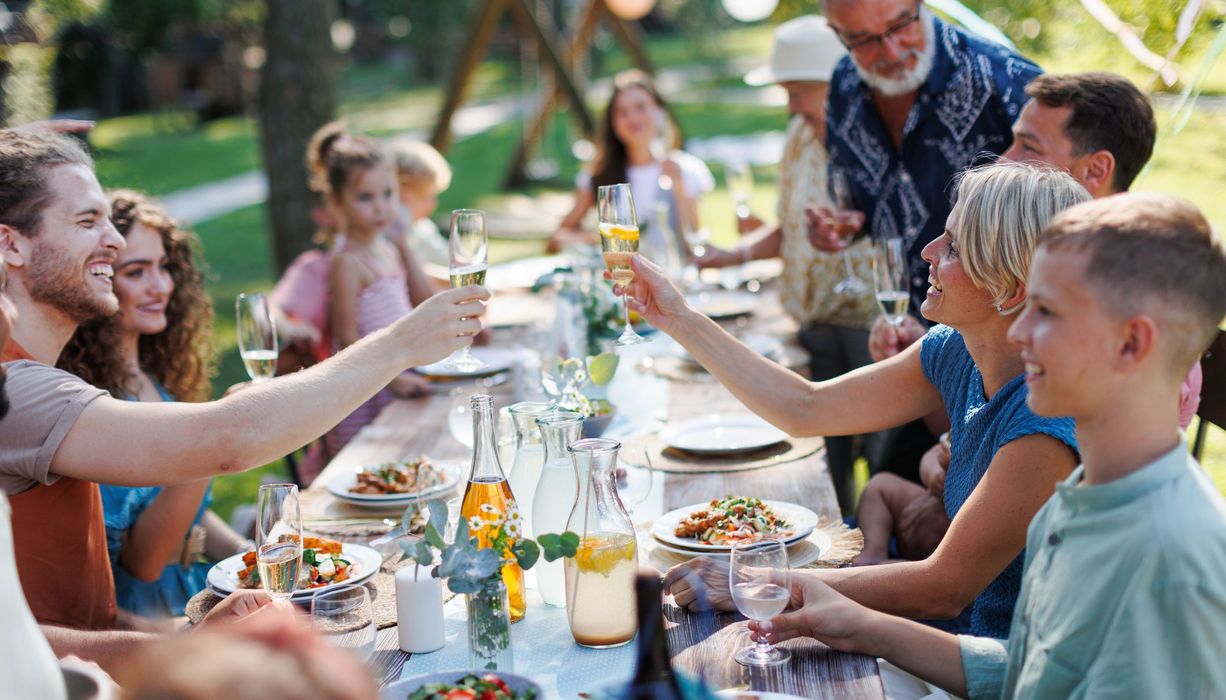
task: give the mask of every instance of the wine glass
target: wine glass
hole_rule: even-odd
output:
[[[788,554],[784,543],[778,539],[736,544],[730,553],[729,584],[733,600],[738,610],[751,620],[763,622],[780,613],[786,608],[791,592]],[[764,635],[758,635],[757,644],[745,647],[736,652],[733,659],[745,666],[773,666],[787,662],[792,657],[788,650],[772,646]]]
[[[623,183],[598,187],[597,210],[603,257],[614,281],[625,289],[634,278],[632,261],[639,248],[639,229],[632,195],[628,184]],[[615,343],[620,346],[631,345],[646,342],[644,338],[635,333],[630,323],[629,297],[628,292],[623,298],[625,318],[625,330]]]
[[[301,520],[298,488],[296,484],[281,483],[260,485],[258,492],[256,534],[258,572],[263,588],[274,600],[287,601],[295,589],[299,574],[303,549]]]
[[[237,341],[245,368],[252,381],[258,383],[274,377],[278,355],[278,338],[267,298],[263,293],[240,293],[236,300],[236,321]]]
[[[488,235],[486,230],[484,211],[469,209],[459,209],[452,212],[450,235],[450,261],[449,272],[451,287],[457,288],[469,285],[484,285],[488,265]],[[444,363],[445,367],[463,372],[474,372],[486,367],[486,363],[472,355],[470,348],[466,346],[449,357]]]
[[[317,632],[326,638],[331,645],[349,652],[362,662],[367,661],[373,653],[376,639],[376,630],[371,599],[367,587],[360,585],[352,585],[315,593],[312,599],[311,608],[312,623]]]
[[[833,227],[843,242],[842,257],[845,269],[845,278],[835,285],[834,293],[849,296],[858,296],[867,292],[868,288],[866,283],[854,274],[849,257],[846,250],[848,238],[855,233],[854,213],[855,204],[845,172],[841,168],[832,167],[829,174],[832,197],[836,208],[834,215],[827,223]]]
[[[874,242],[873,269],[873,277],[876,298],[881,309],[888,322],[897,327],[901,324],[907,312],[910,300],[909,277],[903,239],[896,237],[891,237]]]
[[[725,173],[727,186],[735,208],[735,213],[739,223],[747,219],[751,214],[750,202],[754,185],[752,169],[746,161],[732,161],[725,164]]]

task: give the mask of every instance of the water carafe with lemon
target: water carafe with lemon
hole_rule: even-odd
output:
[[[635,533],[629,516],[617,493],[615,482],[615,469],[620,443],[613,439],[580,439],[567,446],[575,469],[577,485],[576,501],[565,529],[581,536],[576,555],[565,562],[566,606],[570,627],[576,642],[583,646],[601,648],[620,646],[633,639],[636,629],[634,581],[638,566]]]

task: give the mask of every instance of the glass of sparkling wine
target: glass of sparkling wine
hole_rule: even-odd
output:
[[[241,293],[236,300],[236,319],[237,341],[245,368],[253,382],[266,381],[274,376],[278,357],[278,339],[269,304],[265,295],[260,293]]]
[[[299,575],[303,548],[298,486],[294,484],[266,484],[260,486],[258,491],[256,532],[257,540],[257,566],[262,586],[274,600],[288,600],[293,592]]]
[[[831,196],[836,207],[835,216],[826,223],[832,227],[843,242],[842,258],[845,270],[845,278],[835,285],[834,293],[848,296],[857,296],[867,292],[867,284],[854,274],[846,248],[847,242],[856,230],[852,212],[856,206],[846,174],[842,169],[833,166],[829,172]]]
[[[633,279],[634,273],[631,261],[637,255],[639,247],[639,229],[632,195],[628,184],[621,183],[613,185],[599,186],[597,196],[597,212],[603,257],[615,283],[625,288]],[[623,346],[646,342],[644,338],[635,333],[630,322],[629,295],[623,297],[625,320],[625,330],[615,343]]]
[[[376,629],[371,598],[364,585],[352,585],[314,594],[311,604],[312,625],[333,646],[347,651],[363,662],[367,661],[373,653],[376,639]]]
[[[763,540],[735,545],[731,552],[729,574],[730,591],[737,609],[750,620],[765,621],[782,612],[786,608],[790,595],[790,573],[787,550],[783,542],[776,540]],[[787,662],[792,657],[788,650],[772,646],[764,636],[760,636],[755,645],[745,647],[736,652],[734,659],[744,666],[772,666]]]
[[[910,298],[909,285],[909,277],[903,240],[897,237],[892,237],[874,242],[873,272],[875,295],[883,314],[890,323],[897,327],[901,324],[907,312]]]
[[[736,216],[739,222],[749,218],[751,211],[750,203],[754,185],[752,169],[746,161],[730,161],[725,166],[725,172],[728,190],[733,202]]]
[[[450,232],[450,282],[453,289],[470,285],[484,285],[488,264],[488,238],[483,211],[471,209],[459,209],[452,212]],[[486,363],[474,356],[468,346],[448,357],[445,363],[446,367],[463,372],[474,372],[486,367]]]

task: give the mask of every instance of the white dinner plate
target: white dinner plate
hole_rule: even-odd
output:
[[[466,372],[444,366],[446,359],[416,368],[418,372],[428,378],[437,380],[450,381],[491,376],[511,369],[516,359],[516,352],[509,350],[485,346],[471,347],[472,355],[484,362],[486,366],[473,372]]]
[[[430,673],[400,680],[389,684],[380,691],[380,700],[405,700],[414,692],[428,684],[435,683],[453,683],[469,675],[483,676],[491,671],[479,670],[459,670]],[[492,672],[502,679],[513,692],[521,693],[530,689],[536,691],[538,699],[544,697],[542,690],[539,685],[525,676],[513,673],[501,671]]]
[[[362,494],[352,493],[348,490],[356,484],[356,471],[337,474],[327,483],[327,489],[333,496],[347,503],[370,508],[383,508],[409,504],[417,499],[418,493],[396,494]],[[444,480],[441,484],[422,490],[420,495],[424,501],[454,489],[459,482],[461,466],[457,463],[443,462],[432,462],[444,474]]]
[[[295,590],[291,598],[296,601],[308,600],[316,593],[363,582],[378,572],[383,560],[382,554],[372,548],[358,544],[344,543],[342,547],[342,553],[350,562],[354,570],[351,576],[344,581],[316,588]],[[242,554],[236,554],[217,563],[207,574],[207,585],[223,596],[239,590],[238,575],[245,567],[242,561]]]
[[[792,568],[804,567],[822,558],[830,549],[832,545],[829,535],[820,530],[815,530],[805,538],[788,544],[789,564]],[[675,546],[653,538],[651,556],[666,560],[663,564],[667,566],[700,556],[726,560],[730,559],[730,552],[726,550],[714,551],[701,551],[695,548]]]
[[[659,432],[660,439],[670,447],[698,454],[722,454],[753,451],[787,440],[787,434],[753,414],[735,414],[731,415],[713,415],[667,426]]]
[[[544,276],[554,272],[558,268],[566,267],[570,264],[566,257],[561,255],[522,258],[489,267],[486,278],[486,286],[492,290],[530,289]]]
[[[678,508],[665,514],[653,523],[651,530],[653,537],[660,543],[698,553],[705,551],[731,551],[732,545],[703,544],[692,538],[681,538],[674,534],[677,525],[695,511],[709,507],[709,501]],[[795,504],[765,499],[764,504],[772,508],[777,515],[791,524],[792,534],[782,540],[788,544],[796,542],[809,536],[814,530],[818,521],[818,515],[811,510]]]
[[[687,301],[696,311],[713,319],[719,319],[730,318],[752,314],[760,303],[760,299],[755,295],[747,292],[720,290],[709,290],[687,296]]]

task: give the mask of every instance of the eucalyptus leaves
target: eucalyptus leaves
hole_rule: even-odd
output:
[[[478,592],[487,580],[498,575],[503,564],[515,562],[524,570],[531,569],[542,555],[547,562],[575,556],[580,538],[576,533],[544,534],[533,540],[522,537],[522,521],[513,501],[505,514],[491,507],[478,516],[459,519],[453,543],[447,545],[441,533],[446,526],[447,508],[440,500],[427,502],[428,516],[423,538],[412,542],[402,541],[401,545],[406,557],[423,567],[433,566],[430,573],[433,577],[446,579],[450,590],[457,594],[470,594]],[[413,504],[405,511],[402,527],[408,532],[411,520],[421,508]],[[490,546],[482,548],[476,535],[480,532],[487,536]]]

